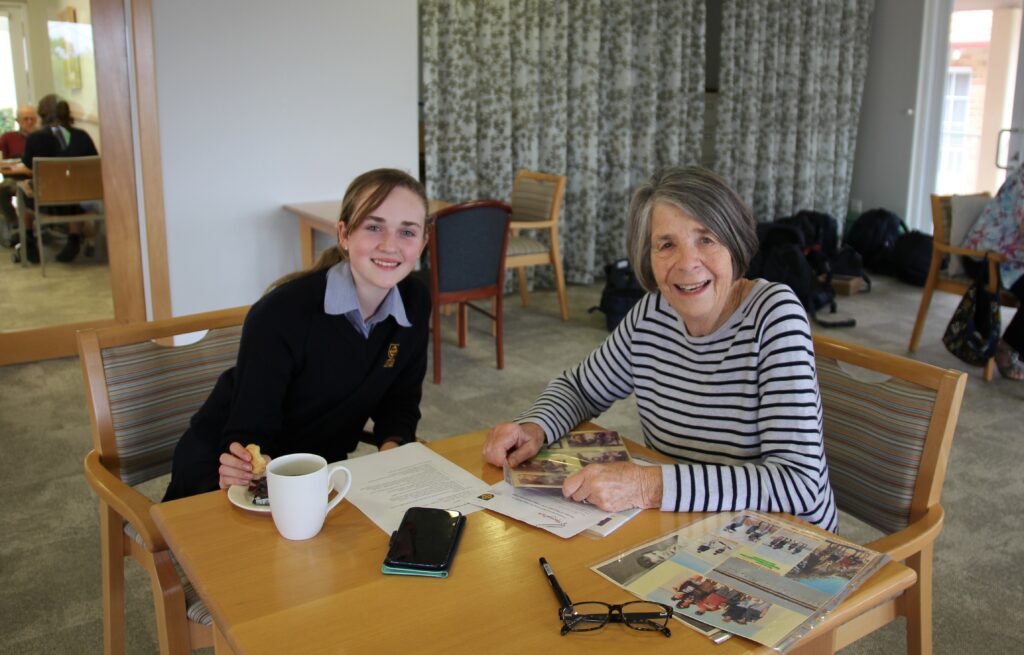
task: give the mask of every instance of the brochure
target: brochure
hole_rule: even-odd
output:
[[[621,437],[616,431],[593,430],[589,431],[574,431],[547,445],[532,458],[512,469],[505,463],[504,474],[506,482],[515,487],[538,488],[560,488],[566,478],[590,464],[632,461],[628,451]]]
[[[810,630],[828,612],[887,561],[888,556],[829,534],[816,532],[764,513],[748,511],[716,514],[593,566],[594,571],[639,597],[673,606],[679,620],[693,619],[782,651]]]

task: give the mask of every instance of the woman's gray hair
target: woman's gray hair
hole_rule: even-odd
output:
[[[670,167],[659,170],[635,190],[630,204],[627,222],[626,246],[629,260],[642,286],[649,291],[657,290],[651,262],[651,217],[656,204],[670,205],[689,215],[714,234],[725,246],[731,255],[734,280],[743,276],[758,248],[756,222],[750,209],[734,190],[719,176],[701,167]]]

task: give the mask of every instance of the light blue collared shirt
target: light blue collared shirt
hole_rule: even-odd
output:
[[[332,315],[344,315],[358,332],[367,338],[375,325],[383,321],[389,316],[393,316],[398,324],[403,327],[411,327],[398,288],[394,287],[389,291],[374,314],[364,322],[360,309],[353,276],[348,262],[342,261],[328,269],[324,306],[325,313]]]

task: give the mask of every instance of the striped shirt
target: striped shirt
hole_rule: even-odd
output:
[[[749,509],[790,513],[831,532],[837,529],[837,515],[823,446],[822,415],[809,322],[801,303],[787,286],[758,279],[726,324],[708,336],[690,336],[682,320],[660,293],[650,293],[638,302],[604,343],[575,368],[552,380],[530,409],[515,420],[540,424],[549,442],[605,411],[613,403],[635,392],[645,445],[680,462],[662,467],[664,511],[702,512]]]

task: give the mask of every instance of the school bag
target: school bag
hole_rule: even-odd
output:
[[[746,277],[764,279],[785,284],[791,288],[811,318],[823,325],[839,327],[853,325],[852,321],[830,321],[819,316],[818,311],[827,307],[832,314],[836,311],[835,293],[831,286],[831,274],[827,260],[820,251],[805,247],[804,232],[799,221],[786,219],[771,223],[761,223],[757,226],[759,249],[748,268]]]
[[[895,243],[892,264],[896,275],[899,279],[909,284],[922,287],[925,285],[931,264],[933,244],[933,237],[916,230],[899,235]]]
[[[901,218],[892,212],[881,208],[866,211],[855,221],[844,241],[851,245],[861,255],[866,266],[871,271],[884,274],[892,274],[894,270],[894,250],[896,241],[900,234],[908,231]]]
[[[605,314],[607,330],[612,331],[630,310],[646,293],[629,264],[628,259],[620,259],[605,266],[605,285],[601,293],[600,305],[588,309],[589,313],[600,311]]]

